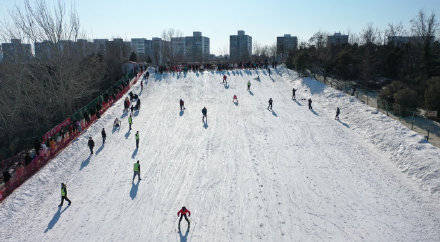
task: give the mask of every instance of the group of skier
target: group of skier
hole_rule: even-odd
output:
[[[182,207],[178,212],[177,215],[179,219],[178,229],[180,233],[180,225],[183,218],[187,221],[188,225],[187,229],[189,230],[190,224],[188,217],[190,217],[191,213],[186,207]],[[61,182],[61,199],[60,208],[63,204],[64,200],[66,200],[70,206],[71,202],[67,196],[67,189],[65,184]],[[141,180],[140,173],[140,162],[138,159],[137,162],[133,164],[133,174],[132,183],[137,176],[139,181]],[[203,106],[202,113],[202,121],[206,126],[207,122],[207,108]],[[131,106],[131,112],[128,118],[129,130],[130,132],[132,128],[133,120],[132,114],[133,112],[133,106]],[[92,155],[95,144],[92,138],[93,137],[89,137],[88,144],[90,150],[90,154]],[[124,112],[127,112],[130,105],[130,101],[127,96],[124,102]],[[120,128],[121,124],[120,120],[116,117],[113,124],[114,129]],[[273,111],[273,100],[271,97],[268,102],[268,107],[266,108],[270,111]],[[104,144],[106,140],[106,135],[105,128],[102,128],[101,134],[102,136],[102,143]],[[139,147],[139,131],[137,131],[135,135],[136,145],[136,149],[140,148]],[[185,109],[183,98],[179,100],[180,110],[183,112]],[[293,88],[292,91],[292,99],[296,101],[296,93],[297,89]],[[337,106],[335,119],[339,121],[340,110]],[[236,93],[233,96],[233,102],[238,106],[238,99]],[[312,101],[310,97],[308,100],[308,108],[313,111],[312,105]],[[227,86],[227,77],[225,74],[223,77],[223,83]],[[140,108],[140,101],[137,96],[137,103],[135,108],[138,109]],[[247,83],[247,89],[250,93],[251,84],[250,80]],[[149,72],[143,77],[148,80]],[[141,92],[143,88],[143,84],[141,80]],[[130,99],[134,98],[135,96],[130,95]],[[270,69],[267,70],[270,76]]]

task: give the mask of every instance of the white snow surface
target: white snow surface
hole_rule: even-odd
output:
[[[0,241],[305,241],[327,240],[342,241],[440,241],[440,205],[439,201],[440,179],[440,150],[424,142],[423,138],[385,115],[377,112],[353,98],[308,78],[298,78],[295,72],[280,67],[269,76],[265,70],[235,70],[226,72],[230,86],[226,89],[221,83],[223,72],[207,71],[200,73],[151,75],[140,96],[142,109],[133,120],[133,130],[128,132],[127,116],[123,117],[121,130],[112,133],[113,118],[122,116],[123,100],[119,101],[80,137],[0,204]],[[182,234],[177,233],[177,211],[184,205],[191,211],[191,230],[186,234],[186,222],[182,220]],[[66,183],[72,205],[58,209],[61,182]],[[132,183],[133,163],[140,159],[142,181]],[[89,135],[96,141],[95,155],[89,157],[87,142]],[[203,126],[200,113],[204,105],[208,110],[208,127]],[[186,110],[181,115],[177,104],[180,97],[185,100]],[[107,133],[107,143],[102,147],[100,131],[105,126]],[[135,151],[135,133],[138,129],[140,133],[140,149]],[[268,98],[274,99],[274,113],[266,110]],[[308,110],[305,98],[313,98],[314,112]],[[341,107],[341,122],[334,120],[336,106]],[[297,88],[298,103],[291,99],[292,86]],[[248,79],[252,81],[251,94],[245,89]],[[240,103],[234,106],[232,98],[235,93]],[[132,90],[135,94],[140,92],[139,82]]]

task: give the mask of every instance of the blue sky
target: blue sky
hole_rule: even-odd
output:
[[[415,16],[420,8],[429,13],[433,12],[440,17],[440,0],[300,0],[227,0],[219,1],[197,0],[161,0],[157,1],[141,0],[76,0],[82,25],[89,38],[106,38],[121,37],[125,39],[136,37],[159,37],[164,29],[173,28],[182,31],[184,35],[191,35],[193,31],[200,31],[211,40],[211,52],[217,54],[229,49],[229,34],[235,34],[237,30],[242,29],[253,37],[253,41],[262,44],[270,44],[275,43],[276,37],[286,33],[298,36],[300,40],[308,40],[313,33],[320,30],[330,32],[358,32],[369,23],[381,28],[390,23],[402,23],[409,27],[409,20]],[[23,0],[0,0],[0,16],[4,16],[9,8],[15,3],[21,3]]]

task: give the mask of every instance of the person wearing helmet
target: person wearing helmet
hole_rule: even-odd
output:
[[[190,226],[190,221],[188,220],[187,215],[187,213],[189,217],[191,216],[191,212],[187,209],[186,208],[184,205],[181,210],[179,210],[177,214],[178,218],[180,216],[178,227],[179,232],[180,230],[180,224],[182,220],[182,218],[185,218],[186,222],[187,220],[188,226],[188,231]]]
[[[134,162],[133,170],[134,172],[132,181],[134,181],[134,180],[137,174],[139,181],[141,180],[140,175],[140,168],[139,159],[135,164]]]
[[[68,203],[68,205],[71,205],[71,201],[67,198],[67,189],[65,184],[63,183],[61,183],[61,204],[60,202],[59,207],[62,207],[63,205],[64,200],[66,200]]]

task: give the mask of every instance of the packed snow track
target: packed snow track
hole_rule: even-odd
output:
[[[193,72],[177,74],[152,74],[141,93],[139,83],[131,89],[135,93],[140,93],[141,110],[133,116],[133,130],[128,132],[127,116],[123,115],[123,100],[119,101],[80,137],[0,204],[0,241],[270,241],[309,241],[324,240],[347,241],[440,241],[440,206],[437,188],[439,176],[431,175],[428,182],[409,173],[402,167],[403,156],[416,154],[435,165],[440,151],[429,144],[414,142],[414,150],[405,154],[410,132],[400,135],[397,129],[384,129],[392,125],[403,131],[400,125],[380,113],[372,114],[370,108],[341,93],[309,79],[297,78],[296,73],[280,67],[269,76],[266,70],[246,70]],[[182,233],[177,232],[177,211],[184,205],[191,211],[191,229],[186,234],[186,222],[182,220]],[[384,132],[383,139],[400,143],[394,148],[385,146],[370,135],[372,131],[361,128],[367,123]],[[65,182],[72,205],[58,209],[61,182]],[[136,179],[132,184],[133,165],[138,159],[141,165],[141,182]],[[87,143],[89,135],[96,141],[95,154],[90,157]],[[122,129],[111,132],[115,116],[122,120]],[[203,125],[201,110],[205,105],[208,111],[208,124]],[[107,132],[107,143],[102,146],[100,130],[104,127]],[[341,107],[341,121],[334,120],[336,105]],[[140,132],[140,148],[135,150],[135,132]],[[273,112],[267,110],[268,98],[274,99]],[[179,98],[185,101],[186,110],[179,112]],[[291,97],[292,87],[298,88],[296,102]],[[228,77],[228,87],[221,84],[224,72]],[[311,96],[314,110],[307,109],[307,100]],[[231,101],[234,94],[238,95],[238,106]],[[246,84],[250,80],[252,85],[249,93]]]

